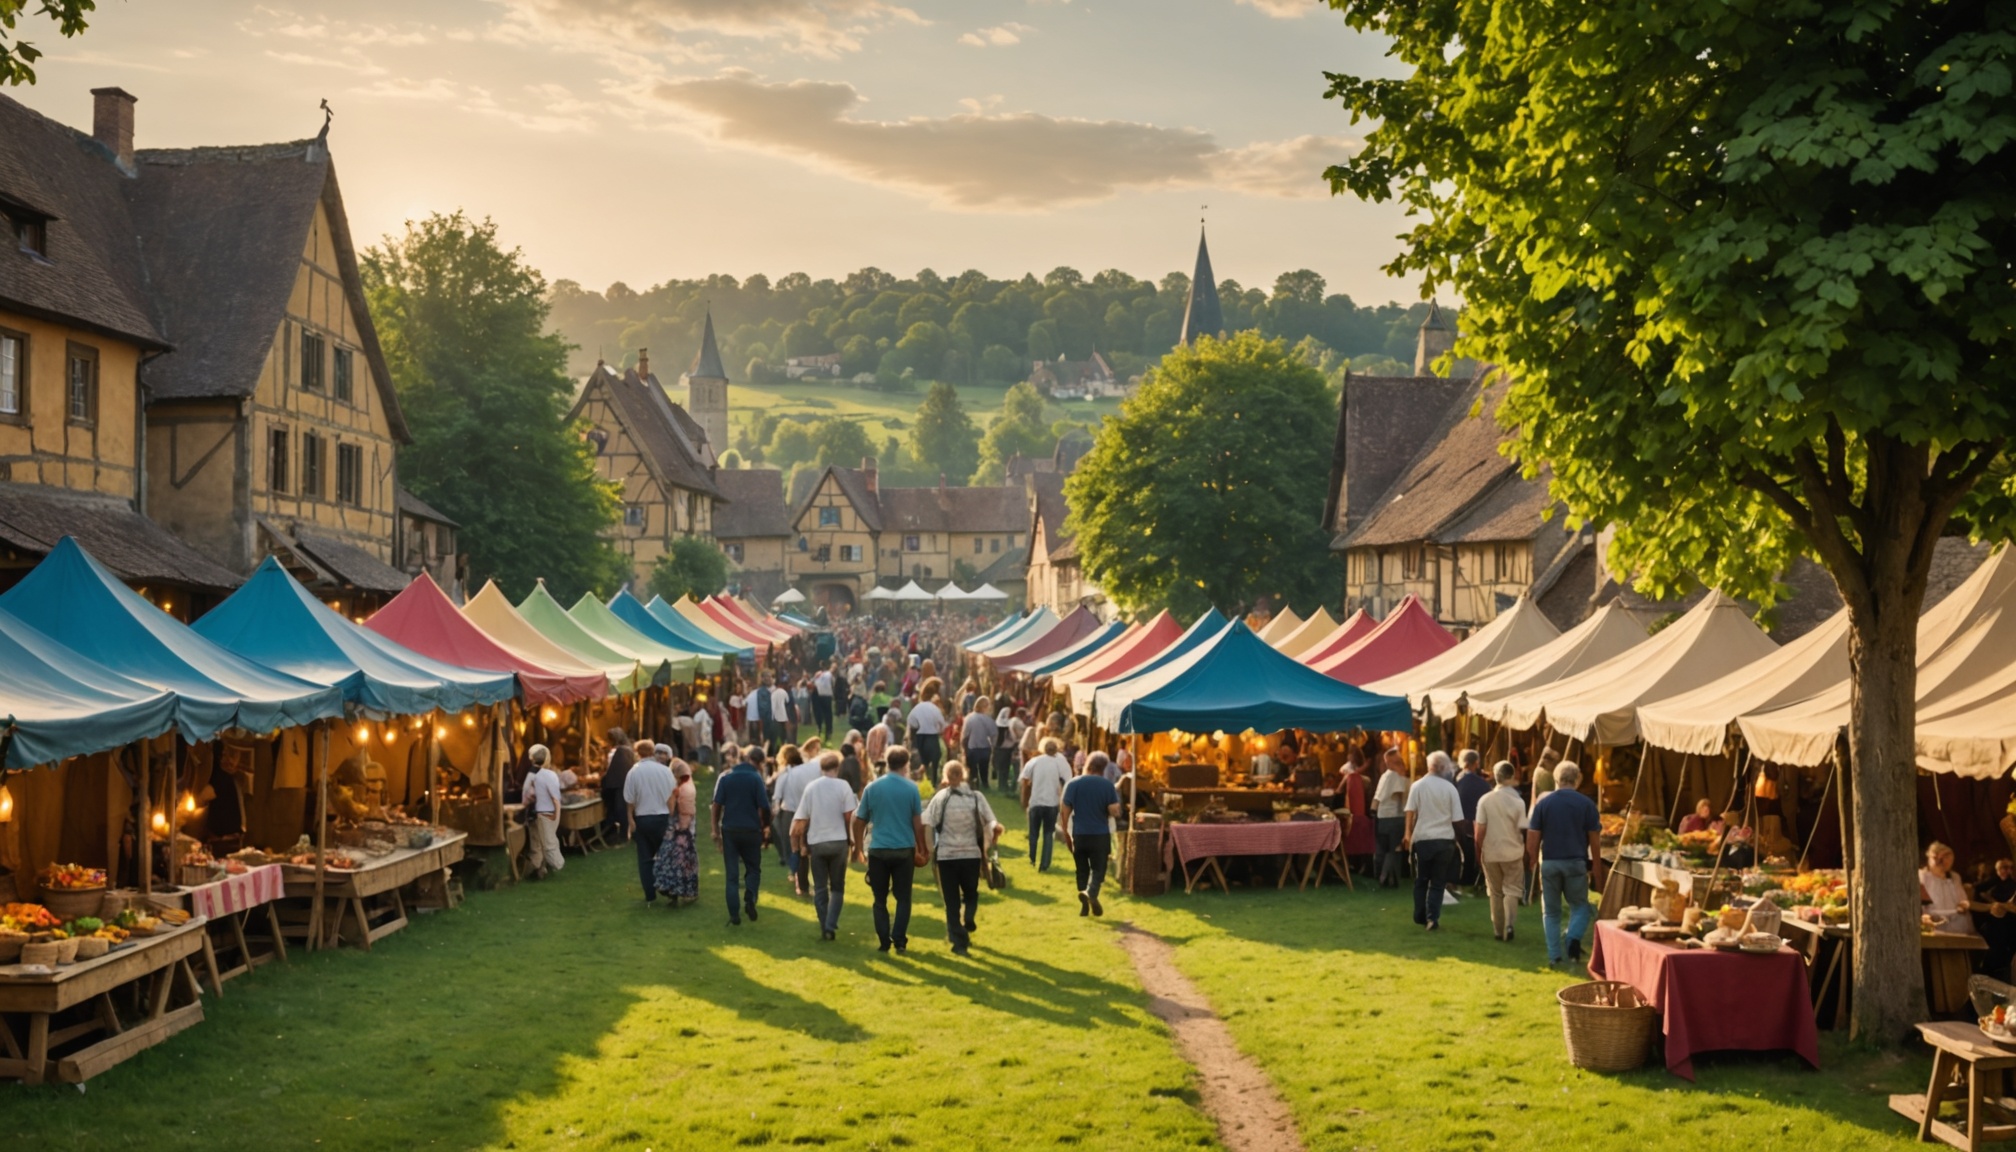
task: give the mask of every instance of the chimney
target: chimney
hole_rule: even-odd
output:
[[[879,493],[876,458],[864,456],[861,467],[867,489],[872,494]]]
[[[639,348],[637,371],[640,378],[648,379],[650,373],[648,355],[648,348]]]
[[[121,169],[131,175],[134,171],[134,96],[117,87],[91,89],[94,100],[93,137],[113,154]]]

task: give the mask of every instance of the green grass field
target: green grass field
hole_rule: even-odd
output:
[[[1785,1055],[1703,1057],[1693,1085],[1653,1068],[1616,1077],[1580,1073],[1566,1064],[1553,991],[1576,977],[1546,969],[1535,916],[1512,947],[1493,942],[1481,900],[1451,910],[1435,938],[1413,929],[1404,892],[1263,890],[1109,900],[1106,921],[1079,919],[1067,868],[1040,877],[1010,852],[1011,890],[984,898],[973,958],[949,956],[937,896],[920,892],[909,958],[877,954],[860,871],[852,874],[840,941],[821,943],[808,901],[794,898],[769,857],[761,921],[727,928],[718,860],[704,843],[702,903],[676,912],[642,906],[628,848],[575,860],[556,878],[471,897],[362,952],[315,953],[231,983],[201,1025],[76,1090],[0,1086],[10,1147],[25,1149],[715,1149],[745,1147],[1174,1149],[1218,1146],[1213,1124],[1197,1110],[1193,1076],[1146,1002],[1113,928],[1125,920],[1161,934],[1289,1103],[1311,1150],[1641,1147],[1667,1149],[1908,1148],[1912,1131],[1883,1107],[1888,1092],[1922,1089],[1927,1059],[1870,1055],[1825,1035],[1820,1073]]]
[[[878,445],[889,434],[904,439],[927,385],[919,383],[916,393],[887,393],[831,381],[811,383],[767,384],[734,383],[729,394],[731,422],[738,427],[752,423],[762,413],[819,419],[836,416],[860,420]],[[1002,407],[1006,387],[957,386],[961,402],[983,432]],[[1120,400],[1104,399],[1096,401],[1052,402],[1048,408],[1052,420],[1067,418],[1081,423],[1094,422],[1119,412]]]

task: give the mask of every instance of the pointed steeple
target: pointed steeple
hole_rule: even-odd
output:
[[[1439,309],[1439,301],[1431,301],[1430,308],[1418,330],[1415,376],[1433,375],[1435,361],[1452,350],[1458,335],[1455,327]]]
[[[690,378],[726,380],[727,375],[723,367],[717,345],[710,309],[706,315],[701,346],[692,367],[686,375]]]
[[[1199,336],[1222,336],[1224,327],[1221,307],[1209,256],[1204,230],[1200,223],[1200,238],[1179,343],[1185,346],[1194,345]]]

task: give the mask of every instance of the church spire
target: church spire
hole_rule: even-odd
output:
[[[1215,336],[1223,335],[1224,327],[1221,308],[1204,232],[1200,221],[1200,238],[1179,343],[1185,346],[1194,345],[1199,336]]]
[[[709,308],[705,319],[702,343],[693,365],[687,374],[689,378],[727,380],[727,375],[722,365]]]

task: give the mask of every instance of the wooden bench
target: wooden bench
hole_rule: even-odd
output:
[[[2016,1100],[2007,1096],[2007,1071],[2016,1068],[2016,1049],[2002,1047],[1988,1039],[1976,1024],[1942,1021],[1918,1024],[1922,1038],[1934,1048],[1934,1060],[1927,1092],[1923,1095],[1893,1095],[1888,1102],[1892,1110],[1917,1123],[1920,1142],[1942,1142],[1969,1152],[1978,1152],[1985,1144],[2016,1139]],[[1953,1122],[1939,1118],[1941,1106],[1949,1102],[1960,1104],[1962,1115]]]

